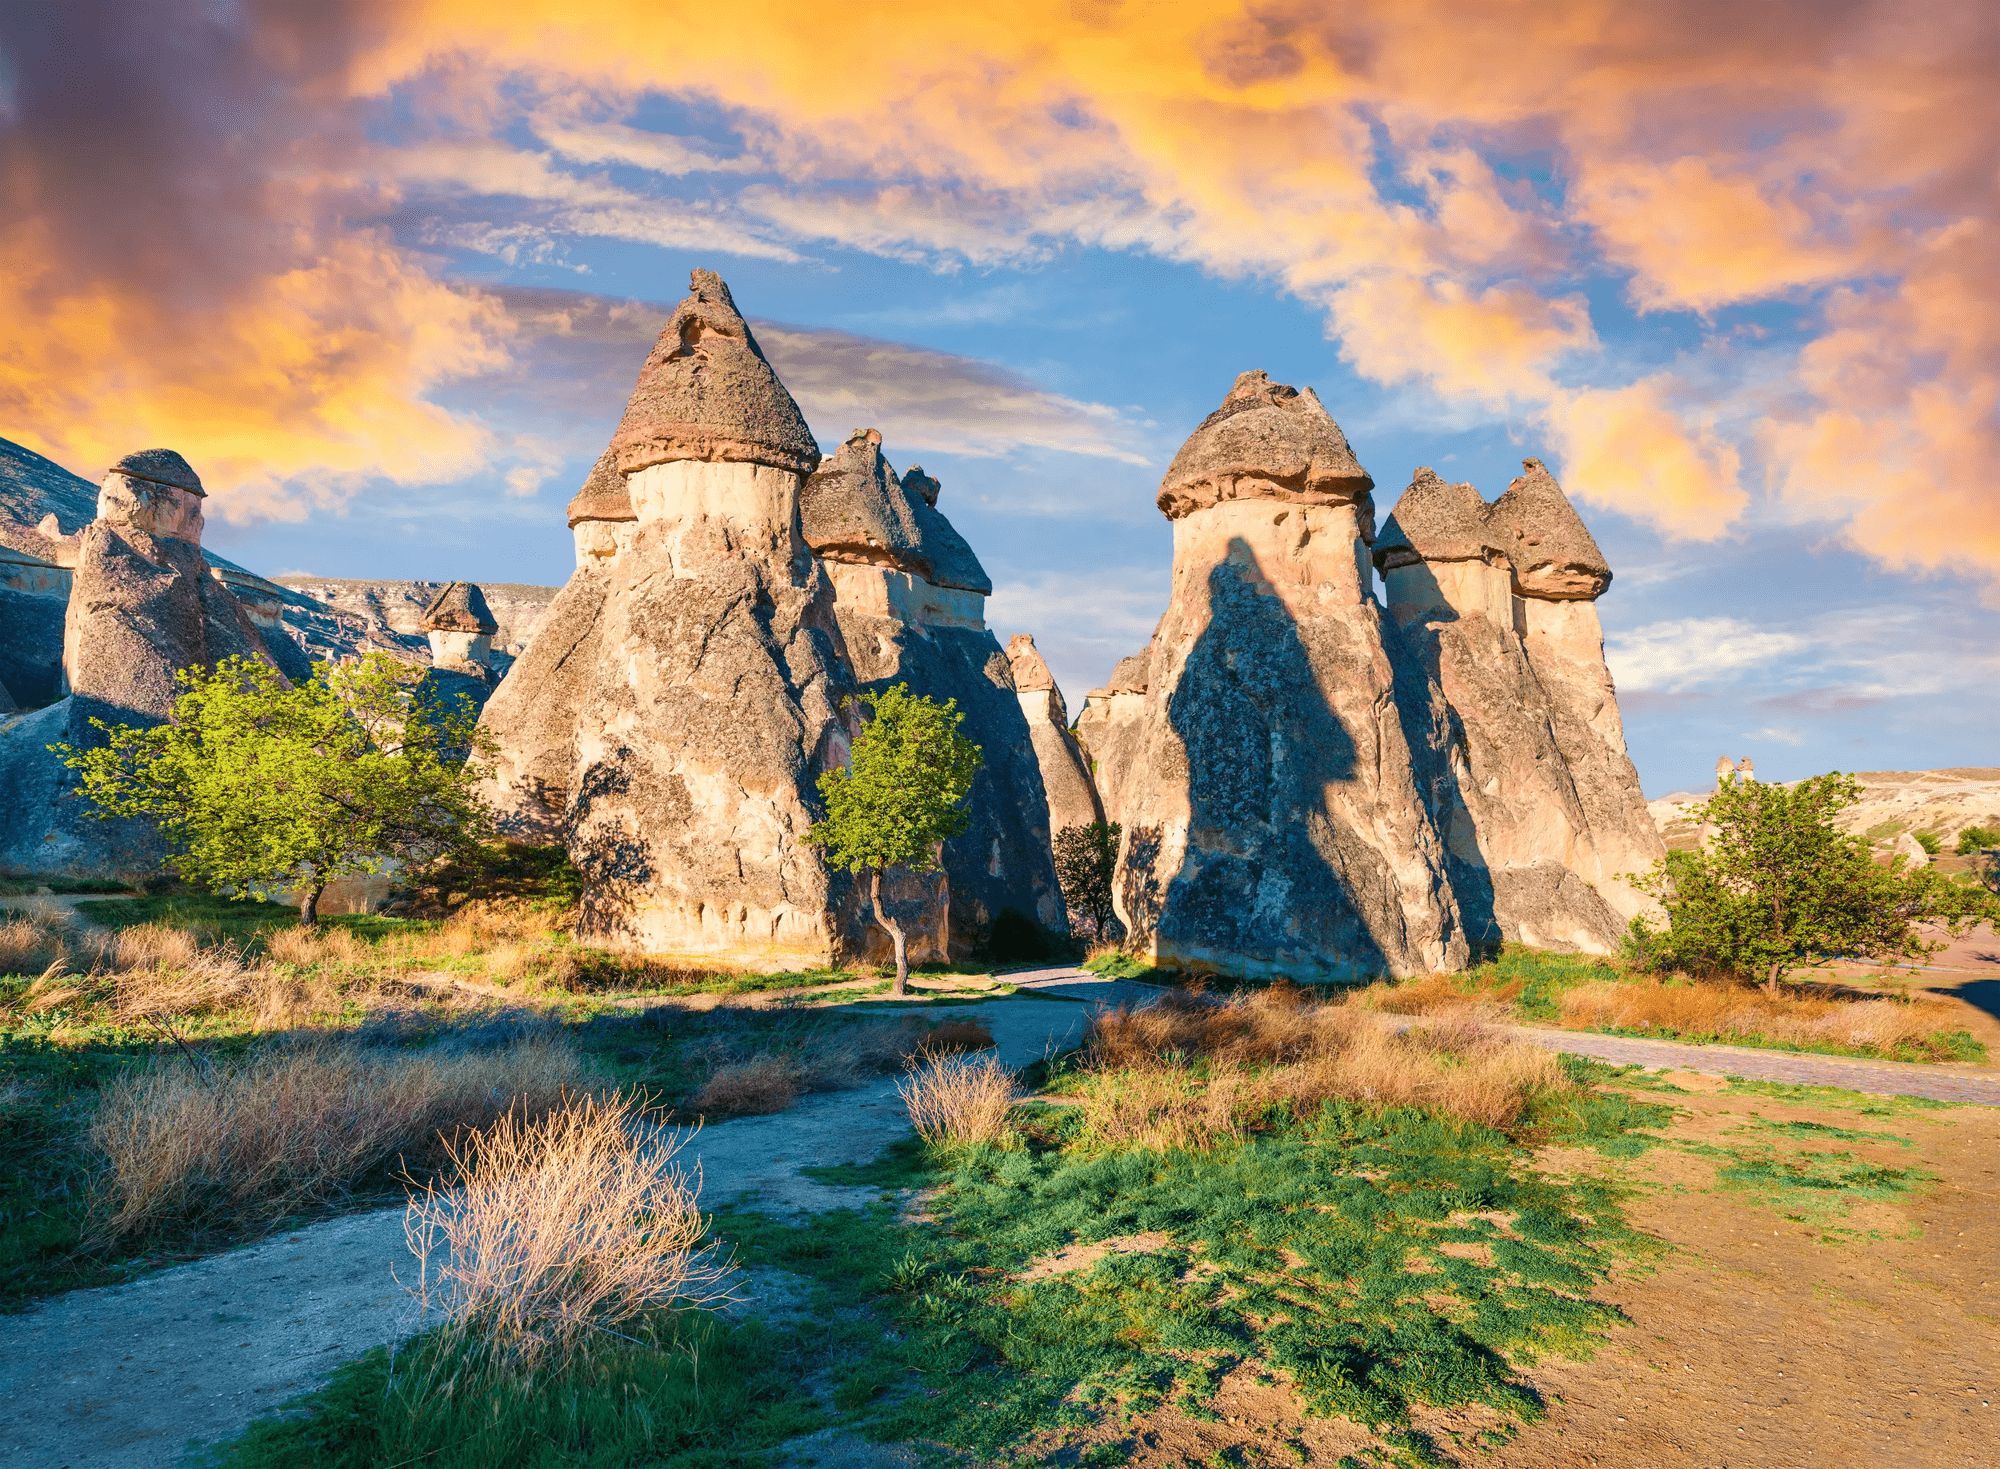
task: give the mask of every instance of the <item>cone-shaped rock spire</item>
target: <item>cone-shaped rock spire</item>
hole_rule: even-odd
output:
[[[691,277],[691,294],[677,306],[644,365],[612,443],[619,470],[627,476],[652,465],[680,460],[753,463],[808,474],[817,466],[821,455],[798,407],[769,364],[721,278],[713,271],[695,270]]]
[[[890,565],[938,586],[990,595],[992,584],[969,545],[944,516],[934,508],[938,482],[916,470],[899,480],[882,455],[879,430],[856,430],[809,479],[799,499],[803,532],[815,555],[826,561]]]
[[[1186,441],[1167,471],[1158,498],[1159,507],[1171,520],[1226,499],[1261,496],[1308,504],[1345,504],[1369,493],[1374,481],[1358,461],[1344,435],[1309,387],[1302,393],[1287,385],[1272,383],[1263,370],[1241,373],[1224,401]]]
[[[1383,572],[1420,561],[1481,560],[1489,548],[1502,549],[1496,532],[1487,526],[1487,505],[1474,487],[1467,483],[1449,484],[1428,467],[1419,469],[1383,527],[1371,552],[1376,566]]]

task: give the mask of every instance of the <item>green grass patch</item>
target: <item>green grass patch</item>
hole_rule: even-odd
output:
[[[1831,1040],[1797,1041],[1735,1031],[1687,1031],[1664,1026],[1629,1027],[1595,1026],[1584,1032],[1698,1045],[1712,1044],[1799,1054],[1819,1054],[1910,1063],[1977,1064],[1985,1062],[1988,1052],[1986,1045],[1964,1030],[1936,1032],[1916,1042],[1904,1042],[1889,1048],[1845,1045]]]
[[[1080,968],[1105,978],[1144,980],[1157,978],[1162,981],[1173,976],[1173,972],[1159,969],[1132,955],[1119,951],[1100,954],[1083,962]]]
[[[251,942],[274,928],[296,927],[300,919],[296,908],[256,899],[239,900],[215,895],[200,894],[102,899],[78,902],[77,909],[88,921],[113,930],[155,924],[192,930],[209,936]],[[425,926],[407,919],[378,914],[324,915],[320,921],[324,929],[345,928],[360,938],[372,939]]]
[[[22,878],[0,877],[0,896],[24,896],[45,893],[63,895],[88,894],[122,894],[136,891],[132,884],[109,880],[50,877],[30,877]]]

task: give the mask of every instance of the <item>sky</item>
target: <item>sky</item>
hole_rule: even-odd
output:
[[[1648,795],[1707,787],[1718,754],[1753,757],[1762,776],[2000,764],[2000,10],[1987,3],[1345,3],[1095,0],[882,4],[325,0],[310,6],[201,0],[0,0],[0,430],[93,480],[123,452],[159,444],[182,450],[210,487],[208,543],[264,573],[560,583],[573,561],[562,509],[610,434],[652,339],[695,266],[720,270],[825,448],[872,425],[897,468],[922,462],[995,583],[988,624],[1035,634],[1075,709],[1165,610],[1172,539],[1153,497],[1173,451],[1246,368],[1318,392],[1375,478],[1382,515],[1421,465],[1496,497],[1530,454],[1553,467],[1615,568],[1601,613],[1632,752]]]

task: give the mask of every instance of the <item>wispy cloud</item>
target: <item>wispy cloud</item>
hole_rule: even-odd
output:
[[[1607,645],[1606,658],[1620,690],[1679,692],[1728,679],[1806,649],[1809,641],[1799,635],[1760,629],[1738,618],[1720,616],[1676,619],[1651,624],[1620,634]]]

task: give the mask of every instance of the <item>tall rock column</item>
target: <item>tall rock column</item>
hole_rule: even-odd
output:
[[[1035,647],[1032,635],[1020,634],[1011,637],[1006,649],[1016,690],[1028,727],[1047,796],[1051,836],[1069,827],[1090,825],[1105,820],[1089,771],[1087,759],[1070,729],[1065,702],[1045,661]]]
[[[1625,924],[1592,886],[1600,866],[1593,833],[1556,733],[1554,711],[1516,633],[1512,568],[1506,546],[1513,538],[1489,524],[1489,508],[1471,484],[1447,484],[1429,469],[1420,469],[1377,538],[1372,557],[1384,576],[1390,616],[1404,645],[1443,694],[1449,765],[1445,830],[1453,883],[1470,937],[1490,943],[1507,940],[1600,954],[1614,948]]]
[[[636,518],[628,546],[608,558],[593,655],[576,678],[575,771],[568,800],[566,838],[585,885],[578,933],[589,941],[702,961],[766,967],[818,966],[844,957],[842,876],[831,878],[805,835],[817,812],[816,778],[846,759],[851,734],[838,704],[850,688],[828,584],[799,532],[799,489],[820,458],[813,437],[717,274],[699,270],[645,363],[611,446]]]
[[[1105,821],[1125,824],[1124,803],[1131,775],[1141,760],[1146,733],[1146,697],[1150,676],[1151,644],[1146,650],[1119,660],[1105,686],[1087,691],[1085,706],[1076,723],[1076,736],[1086,755]]]
[[[923,937],[925,955],[963,957],[984,928],[1008,908],[1055,930],[1067,925],[1053,865],[1048,802],[1035,737],[1009,662],[983,618],[991,583],[970,546],[937,507],[940,485],[915,465],[900,480],[882,454],[880,433],[872,429],[853,433],[808,480],[801,501],[802,534],[833,588],[833,610],[854,675],[862,684],[878,688],[905,682],[915,695],[955,700],[964,717],[960,732],[982,748],[984,763],[967,797],[968,829],[944,844],[945,911],[920,879],[899,880],[889,897],[906,926]],[[865,922],[855,936],[872,952],[886,935]]]
[[[1627,748],[1613,680],[1604,659],[1602,626],[1594,604],[1611,583],[1611,571],[1592,536],[1552,475],[1540,461],[1531,459],[1489,511],[1490,522],[1506,544],[1512,572],[1516,629],[1553,709],[1555,734],[1593,836],[1593,861],[1584,873],[1621,919],[1658,912],[1653,900],[1630,885],[1626,875],[1645,873],[1666,854]]]
[[[1467,953],[1441,844],[1422,796],[1368,577],[1372,481],[1316,397],[1247,372],[1178,452],[1157,501],[1175,526],[1171,602],[1151,645],[1142,752],[1123,793],[1118,908],[1135,945],[1156,962],[1239,974],[1351,979],[1461,966]]]
[[[96,821],[84,800],[72,794],[73,776],[46,747],[58,741],[86,747],[103,739],[91,723],[147,725],[166,720],[180,691],[174,674],[189,667],[210,668],[229,656],[249,657],[278,666],[242,604],[211,572],[201,550],[205,490],[193,469],[178,452],[153,448],[125,456],[105,475],[95,518],[76,535],[62,656],[63,698],[10,725],[0,737],[0,809],[10,817],[0,828],[0,868],[23,873],[142,877],[156,874],[164,852],[150,826],[138,821]]]

